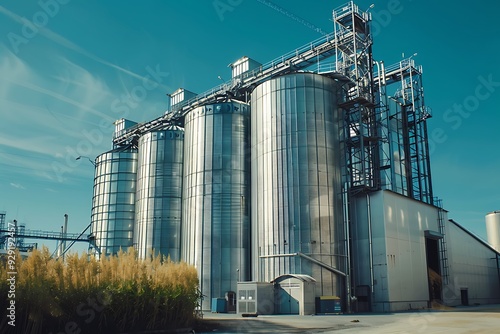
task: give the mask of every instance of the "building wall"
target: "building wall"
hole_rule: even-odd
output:
[[[427,307],[429,295],[426,254],[426,248],[424,230],[439,231],[438,220],[438,208],[390,192],[384,192],[384,200],[386,240],[386,255],[389,284],[389,299],[392,304],[391,310],[399,309]]]
[[[352,241],[351,246],[351,273],[354,284],[351,288],[352,294],[358,297],[358,302],[353,305],[355,311],[366,311],[370,310],[374,295],[375,288],[374,281],[374,268],[372,264],[376,262],[380,266],[386,266],[386,253],[385,226],[383,223],[384,212],[383,207],[380,203],[381,198],[375,199],[375,193],[370,196],[360,196],[351,202],[352,221],[351,228]],[[377,280],[377,300],[388,300],[387,275],[381,275]],[[369,291],[367,297],[361,287],[368,288]],[[374,232],[375,224],[377,230]]]
[[[360,197],[355,203],[353,222],[353,264],[355,286],[369,286],[372,291],[371,298],[373,311],[393,311],[427,307],[429,299],[429,294],[426,257],[425,230],[438,231],[438,208],[403,196],[390,191],[380,191],[372,194],[368,197]],[[370,220],[372,228],[372,256],[370,256],[369,234],[369,224]],[[370,261],[372,265],[373,271],[370,270]]]
[[[461,305],[461,289],[467,289],[468,293],[469,305],[477,304],[483,304],[500,303],[500,281],[498,269],[498,260],[497,253],[490,247],[452,221],[447,221],[446,228],[446,239],[448,247],[448,252],[450,279],[449,283],[443,291],[444,302],[448,305]]]

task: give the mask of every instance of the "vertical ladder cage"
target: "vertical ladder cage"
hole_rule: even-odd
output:
[[[441,273],[443,285],[449,285],[449,267],[447,255],[447,249],[446,236],[444,215],[444,211],[443,206],[442,199],[436,198],[435,197],[434,202],[438,210],[438,222],[439,232],[443,237],[439,241],[439,252],[441,264]]]

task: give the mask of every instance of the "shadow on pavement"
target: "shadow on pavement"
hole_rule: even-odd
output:
[[[205,333],[216,333],[220,334],[227,333],[302,333],[319,333],[327,331],[355,328],[366,327],[358,322],[352,321],[348,319],[327,325],[323,324],[311,325],[311,320],[305,321],[301,324],[296,321],[292,321],[287,325],[283,318],[279,322],[267,320],[264,318],[220,318],[216,319],[207,319],[199,320],[196,326],[194,327],[196,334]]]

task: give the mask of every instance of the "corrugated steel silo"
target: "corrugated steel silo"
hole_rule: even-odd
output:
[[[500,252],[500,211],[494,211],[489,213],[485,216],[488,242],[497,252]]]
[[[344,237],[342,218],[340,152],[337,98],[338,83],[332,79],[312,73],[294,73],[269,80],[256,87],[251,96],[251,110],[252,225],[253,280],[270,281],[283,274],[307,274],[317,279],[317,295],[341,295],[342,281],[328,267],[344,270]]]
[[[212,104],[196,108],[186,115],[185,120],[184,171],[182,225],[182,259],[196,266],[200,279],[200,289],[205,296],[202,307],[209,310],[211,298],[223,298],[228,291],[236,292],[237,281],[250,280],[250,239],[248,202],[249,202],[250,163],[248,142],[249,110],[248,104],[232,101],[231,102]]]
[[[136,217],[134,233],[134,245],[138,251],[139,258],[145,258],[150,256],[152,251],[168,256],[174,261],[180,261],[180,234],[182,194],[183,156],[184,130],[177,126],[171,125],[164,129],[147,133],[140,137],[139,142],[136,206]]]
[[[105,256],[117,253],[121,247],[124,251],[133,244],[133,235],[135,208],[136,180],[137,162],[137,149],[128,146],[111,150],[98,156],[95,161],[96,165],[94,183],[94,190],[91,221],[91,234],[93,241],[96,254]]]

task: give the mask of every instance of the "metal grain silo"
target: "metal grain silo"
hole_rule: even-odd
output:
[[[121,248],[125,250],[133,244],[133,235],[135,208],[137,159],[137,149],[129,146],[111,150],[98,156],[95,161],[94,191],[91,220],[91,239],[96,255],[107,255],[116,254]]]
[[[249,280],[250,273],[250,248],[249,213],[248,209],[250,173],[249,168],[250,159],[248,143],[249,109],[247,103],[231,102],[212,104],[199,107],[188,113],[185,118],[184,169],[182,227],[182,259],[196,266],[200,279],[200,288],[205,297],[203,304],[204,309],[210,308],[211,298],[224,298],[228,292],[236,292],[237,281]],[[230,302],[229,310],[236,305]]]
[[[151,255],[153,251],[168,256],[174,261],[180,261],[180,237],[183,158],[184,130],[180,127],[171,125],[164,129],[147,133],[140,137],[138,147],[139,151],[138,157],[136,206],[136,219],[134,233],[134,244],[140,258],[145,258]]]
[[[485,216],[488,242],[497,252],[500,252],[500,211],[494,211],[489,213]]]
[[[268,282],[284,274],[308,274],[317,280],[317,295],[341,295],[342,280],[335,273],[335,269],[344,270],[344,236],[342,221],[341,180],[337,99],[338,84],[335,80],[312,73],[294,73],[269,80],[256,87],[251,95],[251,158],[252,180],[251,198],[253,279]]]

